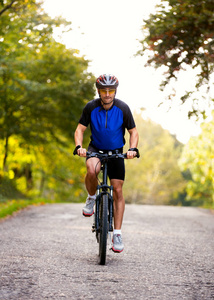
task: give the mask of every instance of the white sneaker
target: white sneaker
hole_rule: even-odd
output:
[[[84,206],[82,211],[84,216],[87,217],[89,217],[93,215],[94,214],[94,210],[95,198],[93,197],[88,196],[86,200],[86,205]]]
[[[121,234],[114,234],[113,237],[113,241],[112,239],[113,243],[112,250],[117,253],[119,253],[123,251],[124,247],[124,246],[122,242],[122,238]]]

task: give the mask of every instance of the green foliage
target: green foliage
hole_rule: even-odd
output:
[[[156,124],[149,120],[145,120],[139,115],[135,115],[136,122],[140,138],[139,144],[139,148],[141,155],[140,159],[128,160],[126,163],[126,180],[124,186],[124,193],[127,202],[132,203],[157,204],[174,204],[184,190],[185,182],[178,166],[178,159],[181,152],[182,146],[178,141],[159,125]]]
[[[0,194],[3,199],[19,198],[25,195],[28,197],[45,197],[49,199],[56,200],[78,202],[82,201],[86,194],[84,185],[85,167],[85,161],[74,157],[72,153],[75,145],[72,143],[68,149],[53,142],[46,145],[31,145],[25,144],[17,137],[11,137],[9,142],[8,167],[8,171],[3,173],[0,177]],[[0,141],[0,154],[3,145]]]
[[[94,98],[94,76],[87,71],[89,61],[80,56],[78,50],[69,49],[54,40],[52,34],[55,27],[62,26],[66,32],[71,29],[70,23],[60,18],[52,19],[41,8],[41,2],[33,0],[5,1],[0,2],[0,185],[3,199],[10,198],[15,194],[19,197],[17,189],[28,196],[44,195],[52,199],[79,201],[85,192],[83,188],[84,182],[82,166],[84,161],[78,162],[72,157],[73,143],[73,135],[83,107],[88,99]],[[11,189],[11,193],[5,192]],[[7,179],[8,185],[4,184]]]
[[[8,201],[4,203],[0,203],[0,219],[8,216],[13,214],[13,213],[25,208],[31,205],[41,205],[54,203],[57,201],[53,201],[46,199],[39,198],[35,199],[21,199],[15,200],[15,199]]]
[[[214,208],[214,138],[213,134],[214,130],[214,111],[213,114],[213,119],[211,122],[202,124],[201,128],[202,130],[201,134],[197,137],[191,138],[188,144],[184,148],[180,162],[181,168],[185,171],[190,171],[192,177],[188,180],[187,189],[187,200],[193,205],[198,205],[212,207]]]
[[[141,41],[143,48],[138,54],[143,55],[146,50],[150,50],[151,55],[146,64],[156,68],[164,66],[165,73],[165,79],[162,83],[162,88],[169,84],[172,78],[177,78],[178,71],[185,70],[187,66],[197,70],[196,90],[202,85],[209,85],[210,76],[213,72],[214,66],[214,15],[213,0],[202,0],[198,1],[192,0],[180,1],[171,0],[163,1],[158,5],[156,14],[151,14],[149,19],[145,20],[143,30],[146,36],[144,40]],[[184,103],[192,92],[188,91],[181,99]],[[197,113],[197,110],[191,113]]]
[[[55,199],[64,200],[62,201],[80,202],[85,195],[84,179],[85,175],[85,160],[78,160],[74,158],[73,153],[74,145],[72,144],[70,148],[66,149],[53,144],[46,147],[38,149],[35,153],[36,159],[39,163],[34,164],[33,168],[36,186],[36,190],[39,191],[39,196]]]
[[[69,24],[61,19],[53,20],[41,10],[40,3],[33,1],[20,1],[0,17],[0,44],[1,42],[0,54],[0,139],[5,140],[5,153],[3,164],[5,170],[8,153],[8,139],[14,135],[19,136],[24,142],[34,145],[51,143],[53,141],[63,144],[68,144],[68,139],[73,138],[73,133],[81,110],[85,104],[86,99],[90,99],[94,94],[93,84],[94,80],[93,75],[87,72],[88,62],[84,57],[78,57],[78,53],[76,50],[66,49],[64,45],[58,43],[53,40],[52,35],[54,26],[67,25]]]
[[[13,180],[5,176],[4,177],[0,176],[0,203],[3,203],[7,201],[7,199],[12,199],[23,198],[21,199],[25,198],[25,195],[18,190],[17,187],[15,180]]]

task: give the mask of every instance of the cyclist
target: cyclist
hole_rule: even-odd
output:
[[[86,149],[82,147],[84,133],[88,125],[90,124],[91,134],[91,140],[88,147],[88,151],[96,152],[100,150],[104,152],[112,151],[114,154],[117,149],[122,154],[125,141],[124,136],[126,128],[129,133],[129,143],[130,148],[127,153],[127,158],[131,159],[135,157],[138,151],[137,147],[138,143],[138,134],[131,110],[126,103],[116,98],[115,97],[119,83],[118,79],[113,75],[104,74],[98,77],[96,81],[96,86],[99,94],[99,98],[89,101],[84,108],[74,135],[77,154],[82,157],[86,157]],[[119,158],[117,159],[113,159],[108,162],[108,174],[111,184],[113,187],[114,209],[114,222],[113,243],[112,250],[115,252],[122,252],[124,248],[122,240],[121,230],[125,206],[125,202],[122,189],[125,176],[125,168],[124,159]],[[100,169],[99,159],[94,157],[86,160],[87,173],[85,179],[85,183],[88,194],[85,207],[83,209],[83,215],[88,217],[93,215],[96,196],[97,178],[95,172],[95,166],[98,174]]]

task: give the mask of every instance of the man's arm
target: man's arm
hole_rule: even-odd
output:
[[[138,132],[136,128],[135,126],[135,128],[128,130],[128,131],[130,135],[129,143],[130,145],[130,149],[133,148],[137,148],[138,144],[139,137]],[[130,159],[134,158],[136,155],[137,154],[136,151],[128,151],[127,154],[127,158]]]
[[[83,139],[84,133],[87,128],[87,127],[81,124],[78,124],[78,125],[74,134],[74,138],[76,147],[79,146],[80,146],[77,151],[77,153],[79,156],[86,157],[86,151],[88,151],[84,148],[82,148]]]

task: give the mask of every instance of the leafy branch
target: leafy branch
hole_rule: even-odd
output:
[[[12,1],[11,2],[11,3],[5,6],[0,12],[0,16],[7,10],[11,8],[14,3],[15,2],[18,0],[14,0]],[[3,7],[3,0],[1,0],[0,3]]]

